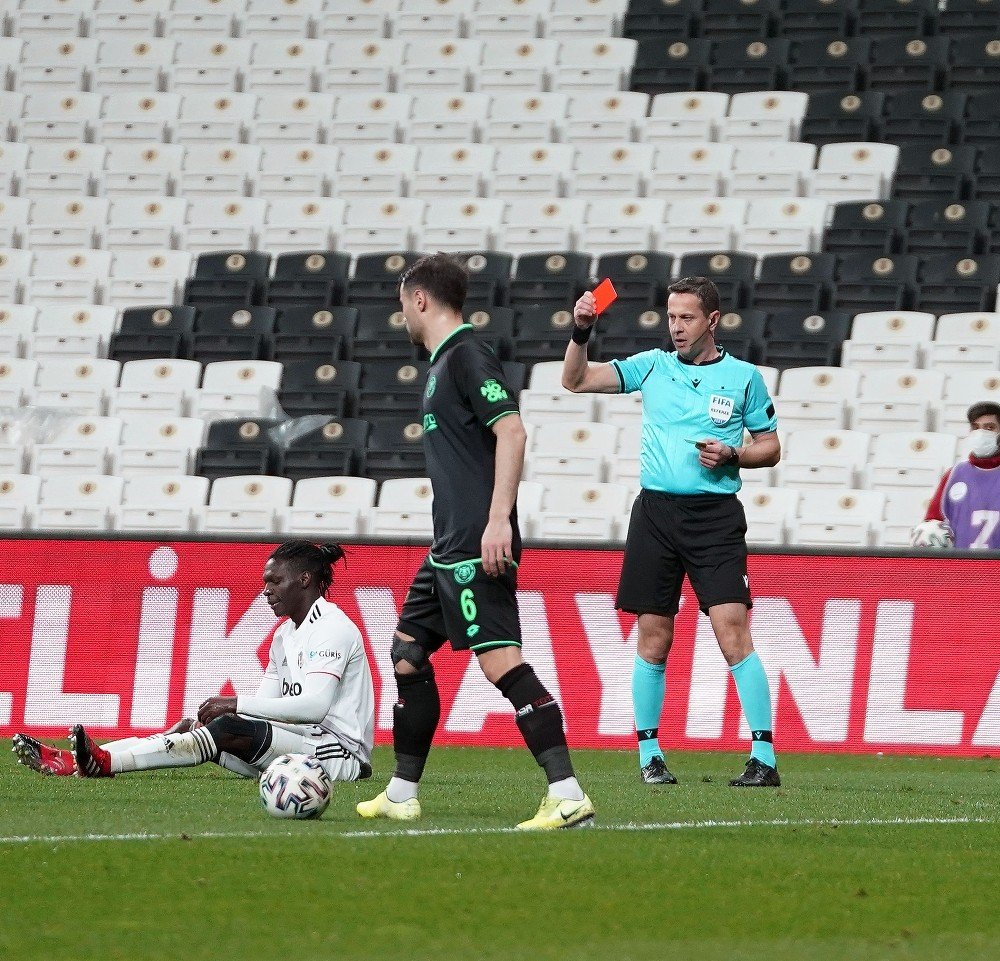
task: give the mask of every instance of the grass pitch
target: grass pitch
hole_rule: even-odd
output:
[[[424,817],[412,827],[359,820],[353,806],[383,788],[392,758],[385,748],[375,754],[376,778],[363,784],[340,785],[320,822],[275,822],[259,808],[255,785],[212,767],[122,776],[112,781],[43,778],[15,764],[7,742],[0,742],[0,957],[8,961],[288,959],[426,959],[660,961],[891,959],[1000,959],[1000,818],[999,761],[782,755],[782,789],[736,792],[725,782],[742,769],[742,756],[675,753],[667,759],[682,785],[651,789],[639,783],[633,754],[576,751],[577,772],[598,808],[598,828],[527,836],[509,833],[511,825],[535,812],[544,782],[526,751],[435,749],[422,790]]]

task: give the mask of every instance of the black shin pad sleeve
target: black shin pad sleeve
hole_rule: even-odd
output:
[[[395,776],[408,781],[418,782],[422,774],[440,716],[440,699],[433,668],[429,663],[417,673],[404,675],[395,674],[399,698],[393,709],[393,739],[396,761]]]
[[[520,664],[501,677],[495,685],[514,707],[516,722],[529,749],[537,761],[543,768],[550,783],[574,776],[564,732],[562,714],[558,704],[542,684],[529,664]]]

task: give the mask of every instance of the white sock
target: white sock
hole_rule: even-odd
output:
[[[111,753],[124,750],[139,743],[144,739],[135,737],[130,737],[102,744],[101,747]]]
[[[575,776],[573,776],[554,782],[550,783],[548,787],[548,796],[558,798],[562,800],[569,800],[582,801],[585,795]]]
[[[247,778],[254,779],[260,779],[261,771],[249,763],[229,753],[224,752],[219,755],[217,762],[223,768]]]
[[[131,771],[193,766],[215,759],[220,753],[208,729],[203,727],[187,734],[157,735],[142,739],[127,748],[110,750],[112,773],[122,773]]]
[[[394,803],[400,803],[417,797],[418,789],[418,782],[409,781],[393,776],[386,789],[387,798]]]

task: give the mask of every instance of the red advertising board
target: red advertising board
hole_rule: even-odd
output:
[[[274,545],[240,543],[23,540],[4,540],[0,569],[0,737],[20,730],[60,738],[74,722],[84,722],[103,738],[150,733],[193,711],[209,694],[255,691],[276,621],[260,595],[260,571]],[[995,601],[1000,561],[988,559],[756,555],[751,558],[754,639],[772,682],[778,750],[1000,755],[1000,605]],[[525,656],[563,705],[571,745],[628,749],[634,745],[630,695],[636,620],[613,609],[621,553],[595,550],[527,550],[518,576]],[[676,623],[661,736],[670,749],[739,749],[747,746],[736,693],[707,621],[686,589]],[[389,741],[394,691],[388,650],[399,607],[425,548],[353,545],[346,568],[338,565],[333,597],[359,625],[368,643],[376,683],[378,741]],[[511,745],[521,743],[508,705],[465,655],[445,650],[435,657],[442,698],[441,743]]]

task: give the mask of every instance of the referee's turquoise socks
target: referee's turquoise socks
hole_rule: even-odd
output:
[[[756,650],[730,669],[735,682],[742,708],[752,734],[751,756],[771,767],[776,767],[776,759],[772,741],[772,712],[771,699],[767,677],[758,655]]]
[[[636,654],[634,662],[632,685],[635,724],[638,741],[640,767],[644,767],[654,757],[663,755],[658,739],[658,727],[663,707],[665,692],[665,664],[651,664]]]

